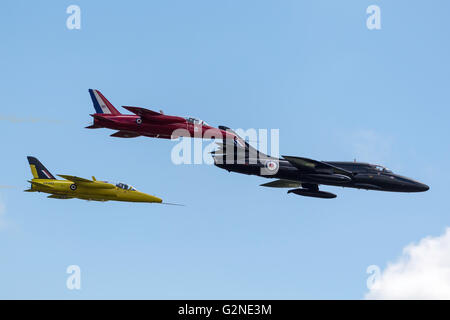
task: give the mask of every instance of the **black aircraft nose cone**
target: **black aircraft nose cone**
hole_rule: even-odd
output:
[[[399,175],[395,175],[393,179],[393,183],[397,183],[398,189],[397,191],[406,192],[424,192],[429,190],[429,186],[425,184],[410,178],[404,177]]]
[[[429,186],[425,184],[421,183],[419,183],[418,182],[417,187],[418,192],[424,192],[429,190]]]
[[[428,190],[429,190],[429,186],[425,184],[415,181],[411,183],[410,183],[407,188],[409,189],[409,192],[424,192]]]

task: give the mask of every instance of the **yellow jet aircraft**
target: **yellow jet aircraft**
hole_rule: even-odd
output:
[[[28,160],[33,177],[31,181],[31,188],[24,191],[29,192],[42,192],[52,194],[47,198],[60,199],[69,199],[76,198],[85,200],[102,201],[107,201],[111,200],[116,201],[135,202],[162,203],[162,199],[154,196],[137,191],[136,189],[123,183],[113,184],[106,182],[96,180],[95,177],[91,180],[68,175],[58,175],[66,180],[57,180],[45,167],[37,158],[28,156]]]

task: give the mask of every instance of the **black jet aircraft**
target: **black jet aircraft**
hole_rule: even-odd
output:
[[[212,152],[214,163],[217,167],[234,172],[278,179],[260,186],[278,188],[291,188],[288,193],[317,198],[336,198],[335,194],[319,190],[319,185],[327,185],[379,191],[404,192],[423,192],[429,189],[427,185],[396,174],[383,166],[359,162],[319,161],[302,157],[286,156],[279,158],[272,157],[260,152],[241,139],[240,141],[228,142],[218,142],[219,148]],[[220,129],[232,131],[228,128],[221,126]]]

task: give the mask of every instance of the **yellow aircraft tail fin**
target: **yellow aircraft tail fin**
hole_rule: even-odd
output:
[[[38,175],[37,170],[35,165],[30,163],[29,165],[31,170],[32,176],[33,174],[33,179],[37,179],[39,178]]]
[[[32,174],[34,179],[55,179],[55,178],[45,167],[38,159],[34,157],[28,156],[28,160]]]

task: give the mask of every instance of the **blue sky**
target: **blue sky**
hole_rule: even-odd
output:
[[[450,55],[448,15],[449,1],[185,1],[57,1],[7,1],[0,3],[1,68],[0,85],[1,166],[0,211],[0,298],[114,298],[187,299],[208,298],[361,299],[366,292],[367,266],[375,264],[383,268],[398,257],[406,245],[429,235],[440,235],[450,223],[448,196],[448,164]],[[379,163],[430,185],[430,191],[419,194],[398,194],[323,187],[339,196],[331,201],[287,195],[285,190],[261,188],[264,178],[233,174],[208,165],[173,165],[169,155],[176,142],[146,138],[120,139],[108,137],[113,131],[82,129],[92,121],[88,114],[94,112],[87,88],[97,88],[123,113],[122,104],[165,110],[167,114],[199,117],[211,124],[240,128],[280,128],[280,153],[326,160],[356,160]],[[31,175],[25,156],[37,156],[52,173],[127,182],[142,191],[162,197],[165,201],[183,203],[185,207],[73,200],[63,201],[47,199],[44,194],[24,193]],[[75,264],[81,267],[82,290],[66,289],[66,267]],[[366,8],[372,4],[380,5],[382,30],[366,29]],[[81,30],[66,29],[66,8],[73,3],[81,7]]]

